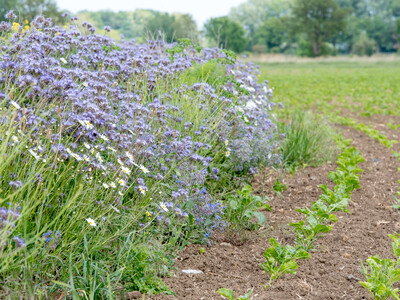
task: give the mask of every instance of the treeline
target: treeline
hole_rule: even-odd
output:
[[[248,0],[248,1],[232,9],[228,19],[241,25],[245,32],[244,36],[247,40],[246,50],[262,53],[284,53],[311,56],[345,54],[371,55],[376,52],[394,52],[398,50],[400,31],[400,0]]]
[[[138,9],[132,12],[124,11],[117,12],[107,11],[83,11],[78,13],[79,19],[91,22],[98,28],[102,28],[105,26],[111,26],[112,29],[117,31],[127,39],[134,39],[139,42],[143,42],[150,39],[162,39],[169,42],[173,42],[183,38],[189,38],[198,44],[200,35],[196,23],[190,15],[178,13],[170,14],[152,10]]]
[[[400,0],[250,0],[230,10],[227,16],[209,19],[200,30],[191,15],[178,13],[171,14],[150,10],[138,9],[134,11],[122,11],[118,12],[106,11],[83,11],[78,13],[79,21],[89,21],[97,28],[99,33],[104,33],[103,27],[110,26],[113,30],[108,34],[117,39],[121,35],[128,39],[134,39],[140,43],[150,39],[163,39],[170,43],[182,38],[188,38],[205,46],[219,46],[239,53],[245,51],[260,53],[280,53],[305,56],[314,56],[344,54],[371,55],[377,52],[392,53],[398,51],[400,35]],[[31,19],[40,12],[52,17],[57,22],[68,22],[61,17],[62,12],[58,10],[54,0],[0,0],[0,20],[9,9],[14,9],[25,19]]]

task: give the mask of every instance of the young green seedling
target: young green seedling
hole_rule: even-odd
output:
[[[306,217],[306,222],[302,220],[295,223],[293,222],[289,224],[294,228],[297,236],[296,240],[296,244],[303,250],[308,251],[312,249],[314,243],[318,238],[323,236],[328,233],[332,230],[332,225],[326,225],[322,223],[327,219],[320,219],[317,213],[313,212],[313,213]]]
[[[394,288],[394,284],[400,281],[400,241],[399,239],[400,235],[396,234],[396,235],[389,234],[389,237],[393,240],[392,245],[392,253],[398,259],[380,259],[378,255],[369,257],[366,261],[370,270],[362,264],[363,271],[366,281],[360,281],[359,283],[368,290],[375,300],[383,300],[392,297],[395,299],[400,300],[398,288]]]
[[[265,272],[269,274],[269,282],[263,287],[266,288],[271,285],[272,281],[277,279],[287,273],[295,274],[298,267],[296,260],[310,258],[310,254],[302,249],[293,247],[289,245],[283,246],[273,238],[270,239],[271,246],[267,248],[263,255],[266,259],[266,262],[261,265]]]
[[[216,292],[223,296],[229,299],[230,300],[235,300],[234,293],[234,291],[230,289],[222,288]],[[238,300],[249,300],[251,295],[253,291],[252,289],[251,291],[246,294],[242,296],[238,296],[240,297],[236,299]]]

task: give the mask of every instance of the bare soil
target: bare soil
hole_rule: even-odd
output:
[[[359,176],[362,188],[353,192],[349,206],[351,213],[336,213],[339,219],[329,234],[319,240],[317,251],[313,252],[310,259],[300,260],[297,275],[286,275],[274,282],[272,286],[266,289],[261,286],[267,282],[267,276],[260,265],[264,260],[263,253],[269,245],[268,238],[275,237],[282,243],[293,243],[294,237],[288,224],[301,216],[294,209],[306,206],[317,200],[322,191],[316,186],[320,184],[333,185],[326,175],[337,166],[333,163],[316,168],[307,168],[298,172],[293,176],[286,175],[283,179],[288,188],[280,196],[271,190],[273,177],[268,176],[268,181],[264,182],[262,174],[254,180],[253,187],[260,192],[264,189],[270,197],[271,212],[265,212],[268,224],[243,245],[235,245],[231,243],[221,242],[210,247],[195,245],[191,245],[178,255],[175,265],[176,269],[175,276],[165,279],[166,284],[176,293],[177,297],[164,295],[150,296],[145,299],[223,299],[216,291],[221,287],[233,289],[238,297],[253,289],[254,299],[274,299],[278,300],[301,299],[370,299],[369,293],[357,282],[364,279],[361,269],[361,261],[365,261],[370,256],[391,257],[391,241],[386,235],[400,231],[400,217],[398,212],[392,208],[399,181],[398,162],[389,150],[364,134],[348,127],[338,126],[344,136],[353,140],[353,144],[362,154],[366,161],[359,166],[365,171]],[[203,274],[189,275],[182,273],[182,269],[194,269],[201,270]],[[376,124],[383,124],[382,119],[369,119]],[[200,247],[206,247],[205,253],[200,254]],[[394,139],[395,132],[389,137]]]

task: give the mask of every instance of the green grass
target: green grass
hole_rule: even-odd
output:
[[[280,147],[283,158],[284,166],[290,168],[294,168],[306,166],[317,166],[335,158],[334,157],[338,150],[334,142],[335,138],[335,132],[324,119],[315,117],[311,113],[300,110],[296,110],[287,118],[290,120],[287,124],[282,122],[279,127],[281,132],[285,134],[285,138],[282,142]]]

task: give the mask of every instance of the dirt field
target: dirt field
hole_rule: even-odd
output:
[[[317,168],[307,168],[291,177],[287,175],[284,181],[289,188],[280,195],[270,195],[272,211],[266,212],[267,226],[261,230],[250,240],[242,245],[234,245],[225,241],[208,248],[201,256],[198,245],[193,245],[184,250],[177,260],[175,277],[167,278],[166,282],[176,293],[178,299],[222,299],[216,291],[223,287],[235,290],[236,295],[241,295],[254,288],[254,299],[369,299],[369,293],[357,283],[363,278],[360,261],[364,261],[367,257],[378,254],[382,257],[390,257],[391,241],[386,235],[400,230],[399,215],[392,207],[399,177],[397,160],[390,151],[364,134],[347,127],[339,127],[344,136],[353,140],[353,144],[362,154],[366,161],[359,166],[364,169],[360,179],[362,188],[353,192],[349,207],[351,213],[338,213],[339,220],[334,226],[332,232],[319,240],[318,250],[312,253],[311,259],[299,261],[299,269],[296,275],[287,275],[273,283],[271,287],[265,289],[261,286],[267,282],[267,277],[260,265],[263,261],[263,253],[269,245],[268,241],[269,237],[276,237],[281,243],[292,243],[294,238],[287,225],[301,216],[294,209],[310,205],[321,193],[316,185],[325,184],[332,187],[333,183],[327,177],[328,172],[335,169],[335,163]],[[272,184],[272,178],[267,182],[262,182],[262,175],[255,179],[253,186],[259,190],[265,185],[267,190]],[[182,269],[198,269],[205,273],[197,275],[188,275],[181,273]],[[173,297],[161,295],[150,299],[173,299]]]

